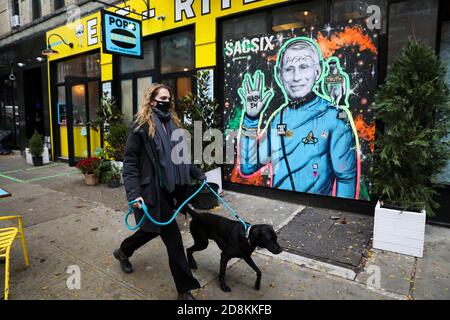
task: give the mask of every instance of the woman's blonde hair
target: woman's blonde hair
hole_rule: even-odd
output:
[[[145,92],[143,102],[142,100],[141,109],[137,115],[136,121],[137,125],[137,129],[146,123],[149,125],[148,135],[153,137],[155,133],[155,126],[153,118],[153,113],[151,110],[151,103],[157,95],[159,90],[163,88],[169,91],[170,95],[170,106],[169,110],[171,114],[171,118],[174,122],[177,127],[181,127],[181,121],[178,117],[175,111],[174,105],[173,94],[172,90],[169,86],[162,84],[158,83],[154,83],[149,86]]]

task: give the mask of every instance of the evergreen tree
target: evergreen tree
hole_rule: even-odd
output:
[[[449,145],[442,140],[449,132],[449,90],[445,80],[446,66],[438,60],[433,50],[423,43],[410,40],[404,47],[397,59],[389,69],[385,83],[381,87],[375,99],[376,118],[384,124],[384,133],[377,129],[376,149],[374,157],[374,177],[373,192],[379,196],[386,204],[397,206],[403,209],[418,211],[425,208],[428,214],[432,215],[434,210],[439,206],[432,198],[437,194],[431,181],[434,175],[438,174],[445,165],[449,158]]]

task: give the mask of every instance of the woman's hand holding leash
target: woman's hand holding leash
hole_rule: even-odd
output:
[[[141,197],[136,198],[134,201],[138,201],[134,203],[133,202],[132,206],[139,209],[143,209],[141,207],[141,202],[144,203],[144,199]]]

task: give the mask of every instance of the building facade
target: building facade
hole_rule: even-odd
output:
[[[76,6],[78,12],[82,15],[97,11],[105,5],[85,0],[1,0],[0,4],[0,129],[11,133],[6,143],[8,147],[24,151],[27,145],[27,141],[35,131],[46,137],[47,146],[51,148],[50,133],[50,125],[47,62],[42,50],[46,47],[46,31],[58,25],[66,24],[68,18],[67,13],[68,8]]]
[[[58,52],[47,58],[47,65],[40,67],[47,80],[42,85],[49,114],[44,113],[46,135],[50,136],[52,158],[74,162],[80,158],[91,156],[96,148],[102,145],[101,133],[86,125],[94,116],[103,92],[117,99],[127,122],[139,111],[145,89],[153,82],[161,82],[171,86],[177,99],[196,89],[195,75],[198,70],[208,70],[212,76],[212,91],[220,106],[223,117],[223,129],[237,132],[235,136],[225,134],[224,141],[235,140],[234,163],[223,167],[222,177],[230,188],[300,198],[307,195],[312,202],[344,208],[349,203],[368,209],[373,200],[370,193],[375,124],[372,102],[378,85],[384,80],[388,68],[410,36],[428,43],[444,61],[450,61],[450,15],[446,1],[394,0],[322,0],[300,1],[278,0],[129,0],[110,2],[110,6],[104,7],[104,1],[89,1],[89,9],[61,8],[67,21],[60,20],[47,30],[41,49],[49,46]],[[142,21],[142,59],[103,52],[101,16],[100,7],[110,12]],[[247,119],[241,110],[254,108],[251,99],[268,102],[265,108]],[[311,76],[296,79],[287,66],[289,62]],[[440,176],[445,185],[450,183],[447,171]],[[252,136],[256,130],[263,139],[256,141]],[[313,126],[304,124],[301,119],[307,119]],[[269,134],[280,136],[274,141]],[[303,56],[293,55],[301,51]],[[47,5],[43,0],[42,10]]]

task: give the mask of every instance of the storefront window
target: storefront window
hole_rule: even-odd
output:
[[[93,120],[97,117],[96,112],[96,110],[99,105],[100,100],[99,99],[99,82],[97,81],[92,81],[88,82],[88,87],[89,107],[89,120]]]
[[[153,40],[143,42],[143,52],[144,56],[143,59],[132,58],[124,56],[120,57],[120,73],[123,74],[128,73],[137,72],[150,69],[154,69],[155,65],[155,41]]]
[[[413,0],[390,4],[389,23],[388,65],[393,62],[405,43],[407,42],[409,37],[413,37],[424,42],[434,48],[436,39],[438,14],[438,0],[423,1],[421,0]]]
[[[180,98],[191,92],[192,89],[191,84],[191,78],[189,77],[179,77],[181,78],[177,78],[177,98]]]
[[[346,22],[352,20],[370,17],[375,12],[371,10],[368,12],[369,6],[377,6],[380,10],[380,17],[381,21],[380,24],[381,28],[380,32],[383,34],[386,33],[386,26],[387,22],[386,15],[387,9],[386,0],[333,0],[332,13],[332,18],[333,22]]]
[[[137,107],[138,111],[140,111],[144,95],[148,87],[151,85],[152,81],[152,77],[142,77],[137,79],[137,93],[138,91],[137,100]]]
[[[92,54],[75,58],[62,62],[57,63],[57,82],[60,83],[65,82],[65,77],[68,76],[93,77],[100,77],[100,54]]]
[[[121,83],[121,104],[122,112],[124,115],[124,119],[126,123],[130,123],[132,121],[133,117],[133,94],[132,85],[133,81],[134,80],[131,79],[127,80],[122,80]]]
[[[286,7],[279,9],[273,10],[272,26],[272,30],[276,32],[286,30],[297,29],[317,25],[322,24],[324,19],[324,10],[323,1],[314,1]]]
[[[167,36],[161,38],[161,72],[162,74],[188,71],[194,69],[194,33],[191,31],[187,31]]]
[[[450,21],[446,21],[442,23],[441,35],[440,50],[440,60],[447,64],[446,81],[450,90]],[[450,186],[450,161],[448,161],[447,164],[439,175],[437,175],[435,182],[443,184]],[[442,140],[450,143],[450,134]]]
[[[0,125],[1,135],[8,135],[9,138],[5,140],[5,144],[10,144],[15,147],[20,145],[20,124],[19,109],[17,95],[17,81],[12,81],[6,78],[0,80]]]
[[[223,22],[223,38],[224,40],[243,37],[248,37],[266,32],[268,29],[268,17],[266,12],[262,13],[253,14],[248,16],[231,19]]]
[[[83,85],[75,85],[71,87],[72,93],[72,101],[73,113],[74,125],[78,125],[86,123],[86,110],[85,105],[86,107],[85,94],[85,86]]]
[[[58,123],[64,125],[68,124],[67,123],[67,116],[66,101],[65,86],[58,86],[57,89],[57,107]]]

